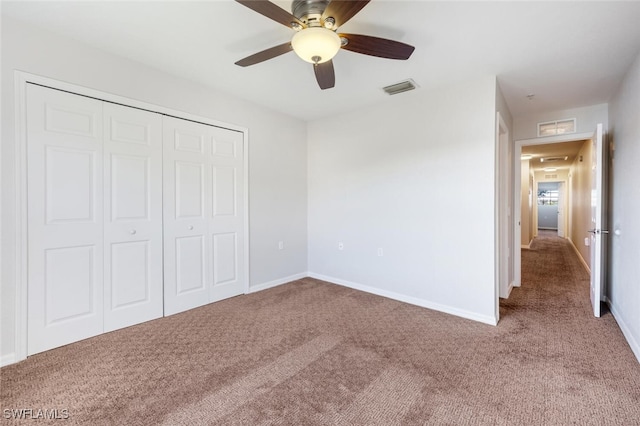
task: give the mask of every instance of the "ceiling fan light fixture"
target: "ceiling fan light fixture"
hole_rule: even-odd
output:
[[[310,27],[297,32],[293,37],[291,43],[293,49],[300,58],[307,62],[315,64],[327,62],[335,56],[341,47],[341,41],[339,36],[334,32],[325,28],[319,27]]]

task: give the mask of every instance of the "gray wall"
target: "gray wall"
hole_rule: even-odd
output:
[[[385,102],[334,117],[316,120],[309,124],[309,271],[325,279],[488,323],[495,323],[495,156],[496,81],[494,76],[486,76],[435,90],[417,90],[388,98]],[[344,250],[338,250],[338,242],[343,242]],[[383,256],[378,255],[378,249],[383,249]]]
[[[623,83],[610,104],[610,114],[611,124],[608,137],[612,148],[615,148],[610,166],[610,203],[609,230],[618,232],[609,235],[610,258],[607,295],[611,302],[612,311],[636,356],[640,361],[640,201],[640,54],[628,72]]]

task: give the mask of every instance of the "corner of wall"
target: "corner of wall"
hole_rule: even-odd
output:
[[[437,303],[424,299],[410,296],[392,291],[382,289],[338,278],[310,272],[309,277],[339,285],[372,294],[398,301],[467,319],[494,326],[499,322],[496,316],[480,314],[448,305]]]

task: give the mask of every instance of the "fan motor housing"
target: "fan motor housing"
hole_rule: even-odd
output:
[[[326,8],[330,1],[331,0],[294,0],[292,3],[292,14],[297,18],[306,24],[312,24],[311,20],[315,21],[316,19],[320,24],[320,17]]]

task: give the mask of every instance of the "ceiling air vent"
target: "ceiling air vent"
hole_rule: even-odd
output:
[[[553,162],[564,161],[568,160],[568,156],[557,156],[553,157],[542,157],[540,158],[540,162],[544,162],[546,163]]]
[[[556,161],[566,161],[570,158],[569,157],[568,155],[564,155],[560,157],[540,157],[540,162],[543,163],[552,163]]]
[[[411,79],[407,79],[407,80],[391,85],[384,87],[383,89],[387,94],[392,95],[412,90],[419,86]]]

